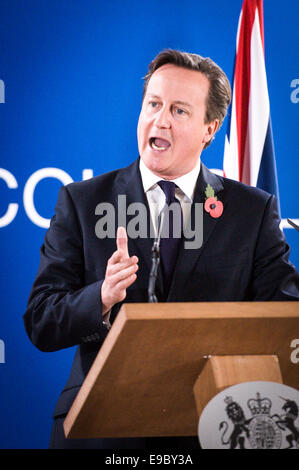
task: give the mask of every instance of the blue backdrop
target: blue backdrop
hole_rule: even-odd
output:
[[[161,49],[169,47],[196,52],[213,58],[232,79],[237,27],[242,0],[215,0],[211,3],[204,0],[151,0],[144,2],[129,0],[0,0],[0,187],[1,293],[0,338],[0,448],[44,448],[48,446],[53,407],[70,371],[74,348],[53,353],[43,353],[34,348],[25,334],[22,317],[39,262],[39,249],[44,238],[47,221],[53,214],[59,187],[69,181],[82,179],[83,170],[89,169],[96,175],[128,164],[137,157],[136,125],[140,109],[143,77],[149,62]],[[298,201],[298,145],[297,141],[299,100],[298,57],[298,0],[288,0],[283,9],[280,0],[264,0],[266,64],[279,183],[282,218],[299,218]],[[226,121],[215,141],[202,155],[203,162],[210,168],[222,168]],[[291,260],[299,268],[299,233],[292,229],[284,229],[291,248]]]

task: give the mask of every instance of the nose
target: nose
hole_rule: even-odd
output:
[[[171,117],[166,107],[162,107],[156,115],[155,120],[155,124],[157,128],[164,129],[170,129],[171,127]]]

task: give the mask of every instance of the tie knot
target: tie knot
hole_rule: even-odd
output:
[[[160,186],[164,193],[166,197],[166,204],[169,205],[173,202],[175,201],[175,190],[176,186],[174,182],[162,180],[158,182],[159,187]]]

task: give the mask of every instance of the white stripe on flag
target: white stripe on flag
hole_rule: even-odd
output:
[[[250,159],[250,161],[244,162],[244,169],[249,168],[249,173],[243,175],[242,181],[255,187],[257,182],[264,145],[269,122],[270,110],[264,55],[263,47],[260,28],[258,9],[256,9],[251,38],[251,65],[249,110],[248,125],[248,133],[247,137],[249,141],[248,143],[249,147],[245,154],[245,159]]]

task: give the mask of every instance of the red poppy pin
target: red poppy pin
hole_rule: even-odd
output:
[[[214,189],[208,184],[205,191],[206,199],[205,203],[204,208],[213,218],[217,218],[221,216],[223,212],[223,204],[221,201],[217,200],[217,198],[215,195]]]

